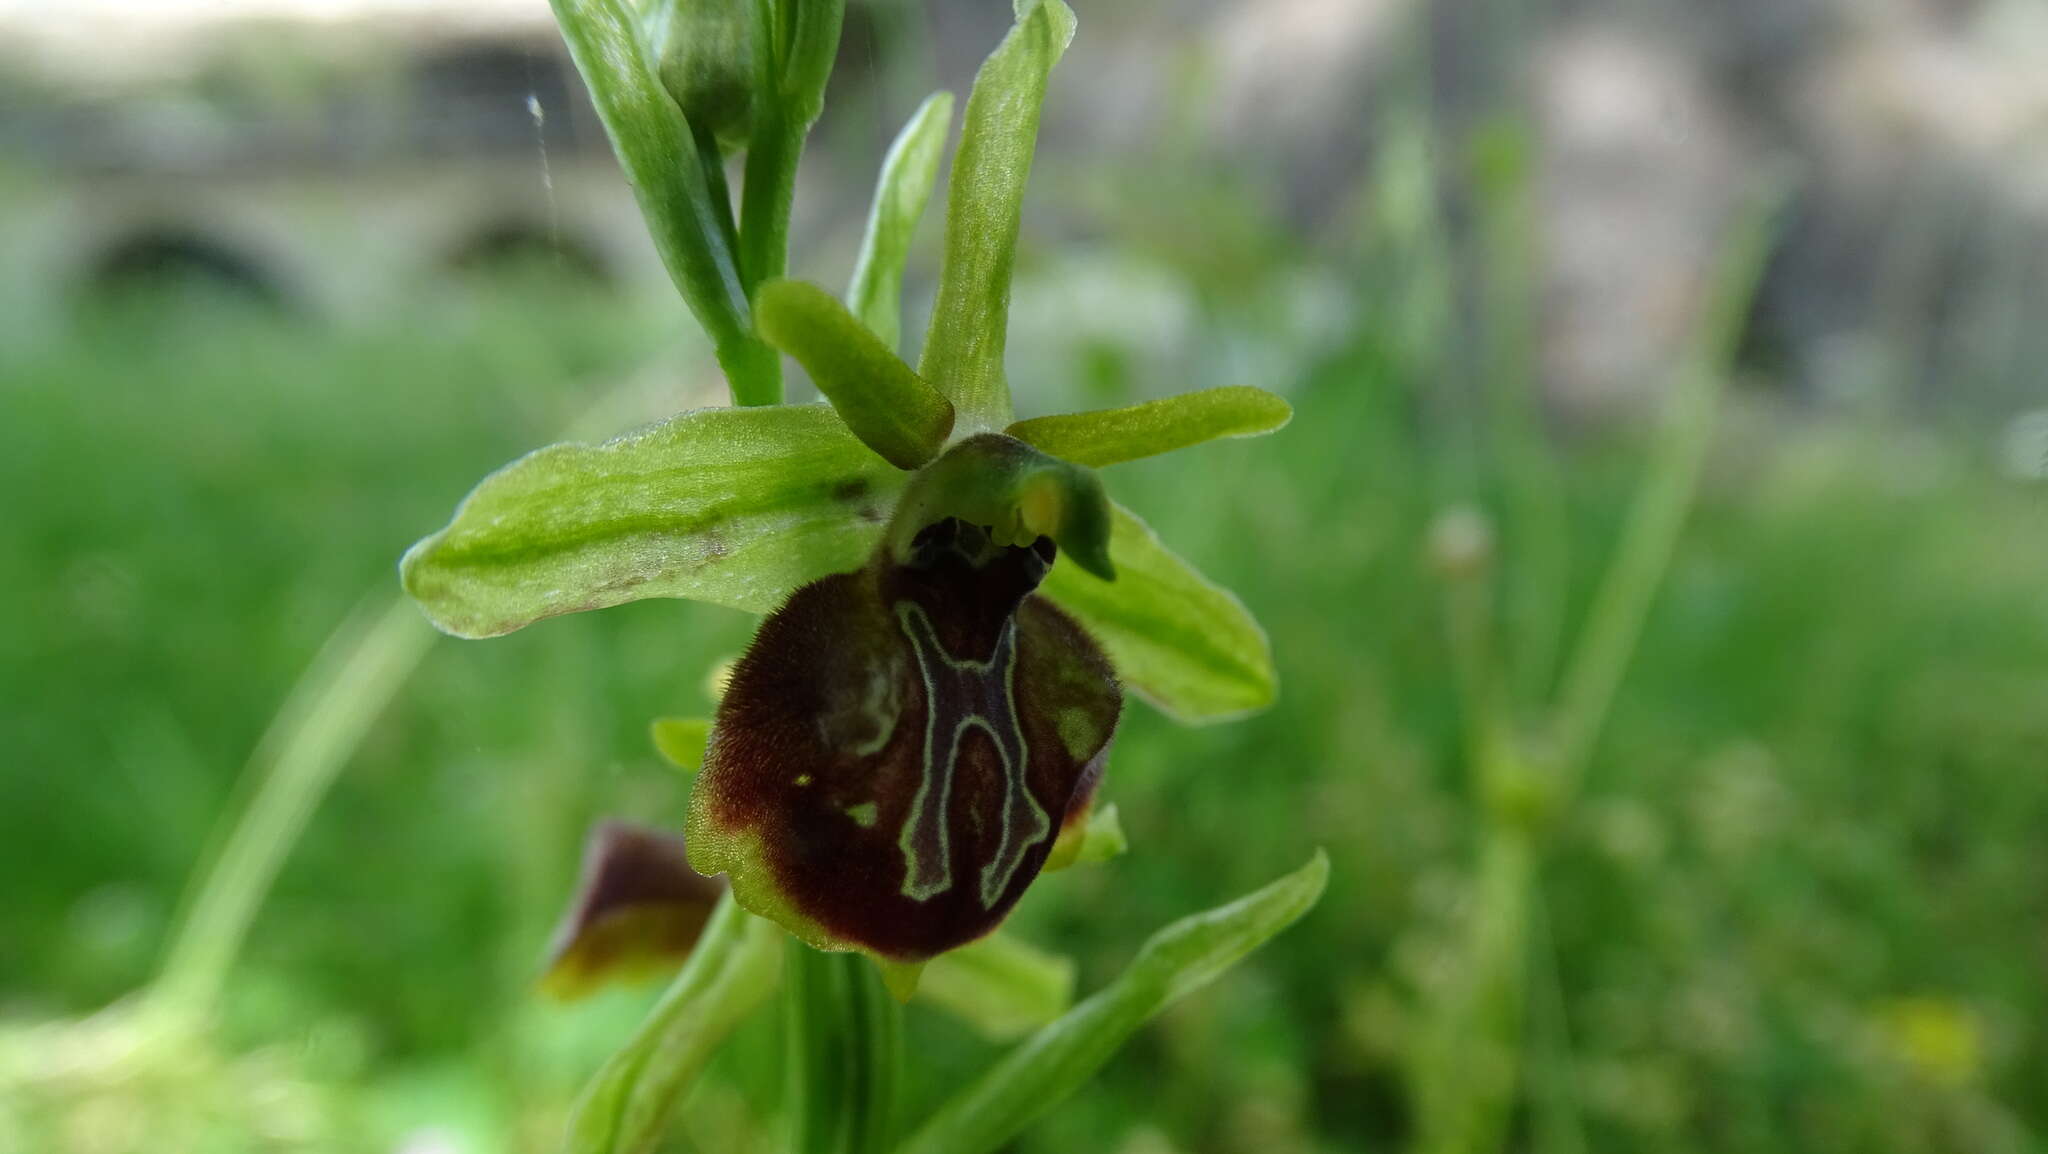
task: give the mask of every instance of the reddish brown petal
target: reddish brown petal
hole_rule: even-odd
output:
[[[609,819],[594,827],[587,841],[575,901],[556,932],[542,986],[551,995],[566,998],[581,996],[610,979],[642,977],[676,967],[692,949],[724,887],[690,869],[683,838],[675,834]]]
[[[1076,801],[1087,801],[1122,700],[1108,662],[1076,623],[1031,592],[1052,562],[1052,544],[1042,539],[1030,548],[997,546],[976,528],[947,519],[922,532],[906,565],[877,564],[806,586],[765,622],[722,701],[706,763],[693,792],[689,830],[692,863],[705,873],[728,872],[740,902],[821,947],[859,949],[892,961],[916,962],[980,936],[997,926],[1037,873]]]

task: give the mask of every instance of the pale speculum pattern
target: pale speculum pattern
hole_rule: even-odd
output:
[[[898,840],[907,862],[903,894],[921,902],[953,886],[948,816],[958,760],[967,734],[977,727],[989,736],[999,761],[1004,788],[997,849],[980,873],[979,886],[983,907],[993,907],[1013,878],[1027,851],[1050,831],[1050,820],[1026,787],[1027,747],[1016,713],[1013,680],[1016,661],[1016,621],[1006,620],[987,661],[961,658],[947,652],[922,607],[903,600],[895,605],[897,620],[915,653],[926,692],[926,730],[921,765],[923,776]]]

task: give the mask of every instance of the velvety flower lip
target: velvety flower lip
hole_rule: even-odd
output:
[[[868,566],[806,585],[765,622],[722,698],[706,762],[692,796],[689,830],[691,863],[704,873],[728,872],[741,904],[781,922],[815,946],[864,951],[890,961],[914,964],[994,930],[1041,869],[1059,834],[1087,809],[1121,710],[1121,691],[1107,660],[1079,625],[1034,592],[1054,563],[1057,548],[1044,536],[1023,545],[999,543],[987,528],[946,516],[916,531],[907,549],[879,548]]]
[[[593,828],[587,840],[575,898],[552,938],[542,988],[555,997],[575,998],[614,978],[629,978],[665,972],[689,954],[725,887],[691,870],[682,836],[670,832],[617,820],[604,820]]]

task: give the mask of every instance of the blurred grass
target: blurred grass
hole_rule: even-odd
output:
[[[1688,1150],[2028,1150],[2047,1127],[2048,973],[2048,608],[2040,494],[1997,479],[1964,447],[1905,430],[1794,424],[1753,394],[1740,401],[1587,781],[1548,855],[1533,970],[1529,1089],[1509,1142],[1516,1148]],[[147,301],[85,317],[71,336],[0,360],[0,731],[0,1010],[19,1017],[86,1013],[147,979],[181,891],[273,709],[328,632],[482,473],[550,437],[621,377],[674,362],[673,408],[692,379],[664,338],[672,319],[531,287],[425,301],[388,330],[331,330],[206,302]],[[1444,504],[1497,491],[1434,389],[1439,352],[1399,318],[1360,320],[1286,387],[1300,415],[1280,436],[1110,470],[1110,487],[1266,622],[1283,672],[1283,702],[1251,722],[1189,731],[1133,705],[1107,783],[1134,847],[1115,863],[1047,877],[1020,909],[1019,930],[1080,958],[1083,991],[1104,982],[1155,926],[1282,874],[1320,843],[1334,862],[1324,905],[1223,985],[1177,1009],[1020,1146],[1026,1150],[1342,1151],[1397,1148],[1412,1134],[1401,1073],[1423,995],[1447,977],[1449,940],[1470,899],[1476,823],[1439,603],[1421,542]],[[589,818],[609,812],[674,823],[686,788],[646,744],[650,716],[704,711],[704,670],[745,643],[747,618],[703,607],[653,603],[550,622],[503,640],[441,645],[376,729],[288,865],[228,996],[228,1044],[275,1044],[360,1092],[360,1111],[392,1134],[434,1119],[490,1149],[546,1149],[562,1103],[643,1004],[629,997],[570,1015],[531,1003],[533,968]],[[1632,438],[1586,438],[1563,460],[1569,558],[1605,557],[1643,464]],[[772,1100],[772,1023],[755,1023],[699,1100],[692,1148],[736,1150]],[[913,1109],[930,1103],[989,1053],[959,1026],[912,1013]],[[1597,567],[1570,571],[1567,623],[1582,617]],[[1091,386],[1113,398],[1135,386],[1112,362]],[[1527,574],[1504,555],[1502,605]]]

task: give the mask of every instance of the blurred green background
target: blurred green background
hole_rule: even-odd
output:
[[[1298,416],[1282,434],[1111,470],[1111,489],[1265,622],[1283,679],[1279,705],[1243,723],[1186,730],[1133,703],[1102,796],[1119,804],[1133,852],[1035,885],[1012,928],[1078,960],[1083,993],[1110,978],[1154,927],[1262,884],[1327,846],[1333,880],[1311,917],[1141,1035],[1092,1085],[1017,1143],[1018,1151],[2034,1151],[2048,1124],[2048,385],[2045,24],[2029,3],[1510,4],[1217,1],[1078,7],[1082,37],[1055,77],[1021,256],[1010,366],[1026,413],[1249,382],[1287,394]],[[744,615],[667,601],[554,620],[490,643],[438,642],[348,762],[262,908],[203,1051],[93,1066],[89,1017],[151,979],[191,879],[250,787],[241,771],[292,686],[337,627],[395,594],[395,559],[488,470],[572,427],[607,435],[721,394],[710,360],[650,259],[538,5],[450,17],[429,35],[387,13],[301,27],[282,2],[249,24],[191,19],[186,57],[107,43],[97,69],[10,55],[0,141],[0,640],[0,1126],[0,1150],[351,1150],[451,1154],[551,1149],[570,1097],[654,996],[644,988],[561,1008],[531,987],[594,817],[677,824],[688,786],[647,744],[650,717],[708,711],[705,675],[749,636]],[[1698,367],[1708,277],[1762,174],[1789,194],[1740,333],[1699,498],[1578,792],[1542,826],[1535,882],[1503,913],[1478,872],[1502,819],[1468,753],[1442,552],[1446,512],[1493,539],[1478,576],[1509,727],[1535,738],[1655,448],[1671,383]],[[859,2],[801,188],[795,271],[842,283],[882,147],[930,86],[963,87],[1009,5]],[[722,1056],[677,1127],[674,1150],[772,1150],[774,1022],[762,1020]],[[950,1018],[912,1010],[910,1107],[929,1106],[996,1050]],[[1517,924],[1508,1010],[1461,1024],[1446,1008],[1483,981],[1468,935],[1502,917]],[[1430,1112],[1518,1066],[1499,1133],[1448,1139]],[[10,33],[79,38],[25,6],[0,8]],[[912,333],[930,292],[929,246],[909,286]]]

